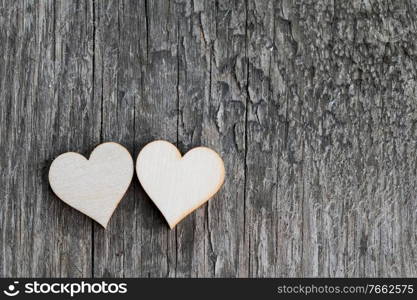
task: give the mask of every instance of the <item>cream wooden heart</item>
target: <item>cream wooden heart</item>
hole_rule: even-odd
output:
[[[50,185],[55,194],[62,200],[69,205],[90,217],[106,228],[108,222],[118,204],[123,197],[132,180],[134,171],[133,160],[128,150],[119,144],[110,142],[101,144],[94,149],[88,160],[83,156],[77,153],[71,152],[65,153],[59,156],[52,162],[49,172],[49,179]]]
[[[183,157],[177,148],[169,142],[163,141],[155,141],[148,144],[140,151],[136,164],[136,170],[139,181],[146,192],[161,212],[167,221],[171,229],[187,215],[210,199],[220,188],[224,181],[225,173],[223,161],[219,155],[214,151],[205,147],[198,147],[193,149],[186,153]]]

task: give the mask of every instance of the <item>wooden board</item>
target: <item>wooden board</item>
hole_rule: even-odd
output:
[[[0,276],[143,277],[166,277],[387,276],[417,276],[417,158],[417,104],[416,3],[412,1],[336,1],[250,0],[244,1],[208,0],[34,1],[0,0],[0,202]],[[87,156],[99,143],[112,141],[125,145],[135,159],[143,146],[155,139],[169,140],[183,153],[197,146],[209,146],[222,156],[228,174],[224,185],[217,195],[170,231],[162,216],[135,180],[113,215],[106,230],[57,199],[48,185],[47,174],[52,160],[62,153],[73,150]]]
[[[94,100],[92,93],[93,36],[92,1],[85,1],[77,4],[64,1],[1,1],[0,51],[1,63],[0,146],[3,154],[1,162],[0,215],[1,233],[0,276],[38,277],[63,276],[82,277],[91,275],[91,244],[92,221],[56,199],[47,183],[49,166],[54,158],[65,151],[73,150],[85,154],[90,152],[99,141],[100,129],[100,115],[99,102]]]

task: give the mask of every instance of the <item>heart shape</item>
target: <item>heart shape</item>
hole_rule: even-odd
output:
[[[94,149],[88,160],[83,156],[74,152],[69,152],[62,154],[55,159],[52,163],[49,170],[49,179],[50,185],[55,194],[64,202],[93,219],[106,228],[108,222],[118,204],[123,197],[132,179],[134,170],[132,158],[128,150],[119,144],[110,142],[101,144]]]
[[[219,155],[214,151],[205,147],[198,147],[191,150],[182,156],[178,149],[171,143],[164,141],[155,141],[146,145],[139,153],[136,164],[136,170],[138,178],[145,191],[161,212],[168,223],[171,229],[186,216],[210,199],[220,188],[224,181],[225,173],[223,161]]]

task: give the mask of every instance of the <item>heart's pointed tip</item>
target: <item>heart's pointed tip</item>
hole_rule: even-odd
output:
[[[103,221],[95,220],[99,225],[105,229],[103,230],[106,230],[108,225],[108,221],[104,222]]]

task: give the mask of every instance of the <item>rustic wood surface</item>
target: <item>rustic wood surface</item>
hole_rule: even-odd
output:
[[[252,0],[122,0],[118,1],[78,0],[0,0],[0,276],[149,277],[400,276],[417,276],[417,1],[359,0],[346,1]],[[227,173],[225,185],[213,199],[170,231],[163,218],[135,180],[105,230],[88,218],[63,203],[52,192],[46,179],[52,159],[65,151],[74,151],[87,155],[101,142],[114,141],[126,146],[135,158],[143,145],[155,139],[165,139],[177,144],[183,152],[200,145],[209,146],[223,155]]]

